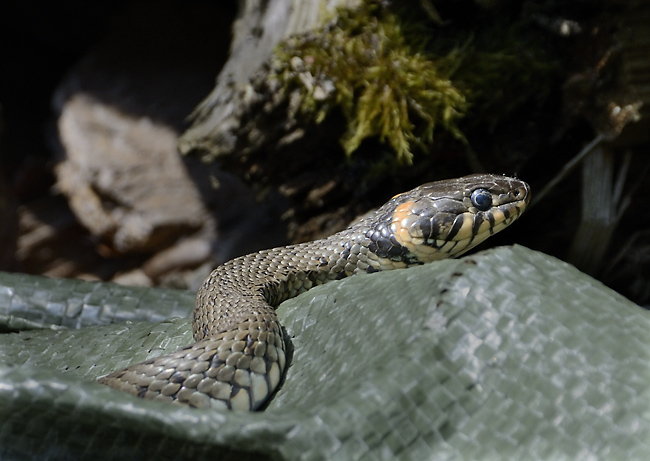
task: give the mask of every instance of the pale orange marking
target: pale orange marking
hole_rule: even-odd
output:
[[[403,222],[407,221],[413,214],[411,210],[414,204],[414,201],[408,201],[398,206],[394,212],[392,220],[393,224],[392,228],[394,237],[402,246],[407,247],[409,251],[414,252],[416,251],[416,242],[414,242],[409,230],[403,226]]]
[[[409,201],[402,204],[397,207],[393,215],[393,223],[398,223],[412,215],[411,207],[412,207],[414,203],[413,201]]]

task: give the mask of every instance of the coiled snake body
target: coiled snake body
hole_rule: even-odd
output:
[[[530,199],[529,186],[524,182],[503,176],[483,174],[430,183],[394,197],[374,213],[346,229],[325,239],[261,251],[234,259],[216,268],[205,281],[197,294],[193,323],[194,343],[167,355],[155,358],[100,378],[99,382],[140,397],[186,404],[194,407],[251,410],[259,408],[277,388],[286,368],[285,339],[274,309],[281,302],[321,284],[355,274],[402,268],[460,255],[510,224],[520,216]]]

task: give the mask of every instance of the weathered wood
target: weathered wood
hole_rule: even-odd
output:
[[[241,2],[239,14],[233,26],[233,39],[231,45],[230,57],[220,73],[215,88],[196,109],[193,114],[194,124],[179,138],[179,148],[184,153],[198,151],[203,158],[208,160],[231,153],[238,146],[237,142],[239,138],[246,137],[248,142],[258,146],[264,145],[265,135],[264,131],[256,130],[253,134],[245,124],[244,117],[251,108],[263,100],[272,98],[273,94],[257,94],[250,82],[256,79],[263,79],[268,71],[265,66],[277,44],[283,39],[293,34],[304,32],[319,25],[327,15],[332,15],[336,6],[355,6],[359,0],[248,0]]]

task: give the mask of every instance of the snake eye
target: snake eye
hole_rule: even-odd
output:
[[[476,207],[479,211],[486,211],[490,209],[492,205],[492,194],[488,191],[484,189],[477,189],[472,192],[471,197],[470,197],[472,205]]]

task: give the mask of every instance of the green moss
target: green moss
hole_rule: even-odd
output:
[[[299,88],[300,99],[295,108],[320,123],[334,108],[340,108],[347,121],[347,129],[340,142],[349,156],[358,148],[364,139],[376,137],[393,147],[399,163],[411,164],[416,146],[425,149],[433,140],[435,130],[441,127],[458,139],[466,141],[458,123],[472,108],[473,123],[497,124],[524,102],[532,98],[543,99],[551,87],[547,75],[552,67],[539,46],[532,41],[523,39],[521,23],[509,23],[498,16],[482,18],[479,22],[456,20],[453,26],[440,27],[418,16],[414,10],[394,11],[369,0],[356,9],[339,9],[335,20],[317,31],[291,38],[277,48],[275,66],[281,83],[287,93]]]
[[[276,54],[278,61],[293,64],[285,67],[280,77],[288,89],[300,83],[305,89],[299,110],[314,117],[317,122],[322,121],[333,107],[340,107],[348,122],[348,128],[341,141],[347,155],[352,154],[366,138],[377,137],[395,150],[399,163],[412,163],[413,146],[432,142],[435,129],[439,124],[458,138],[464,138],[456,124],[466,111],[468,106],[465,95],[449,79],[459,61],[457,50],[439,58],[425,54],[422,47],[409,44],[405,38],[404,27],[397,15],[370,2],[357,10],[339,9],[337,20],[317,33],[292,38],[281,45]]]

